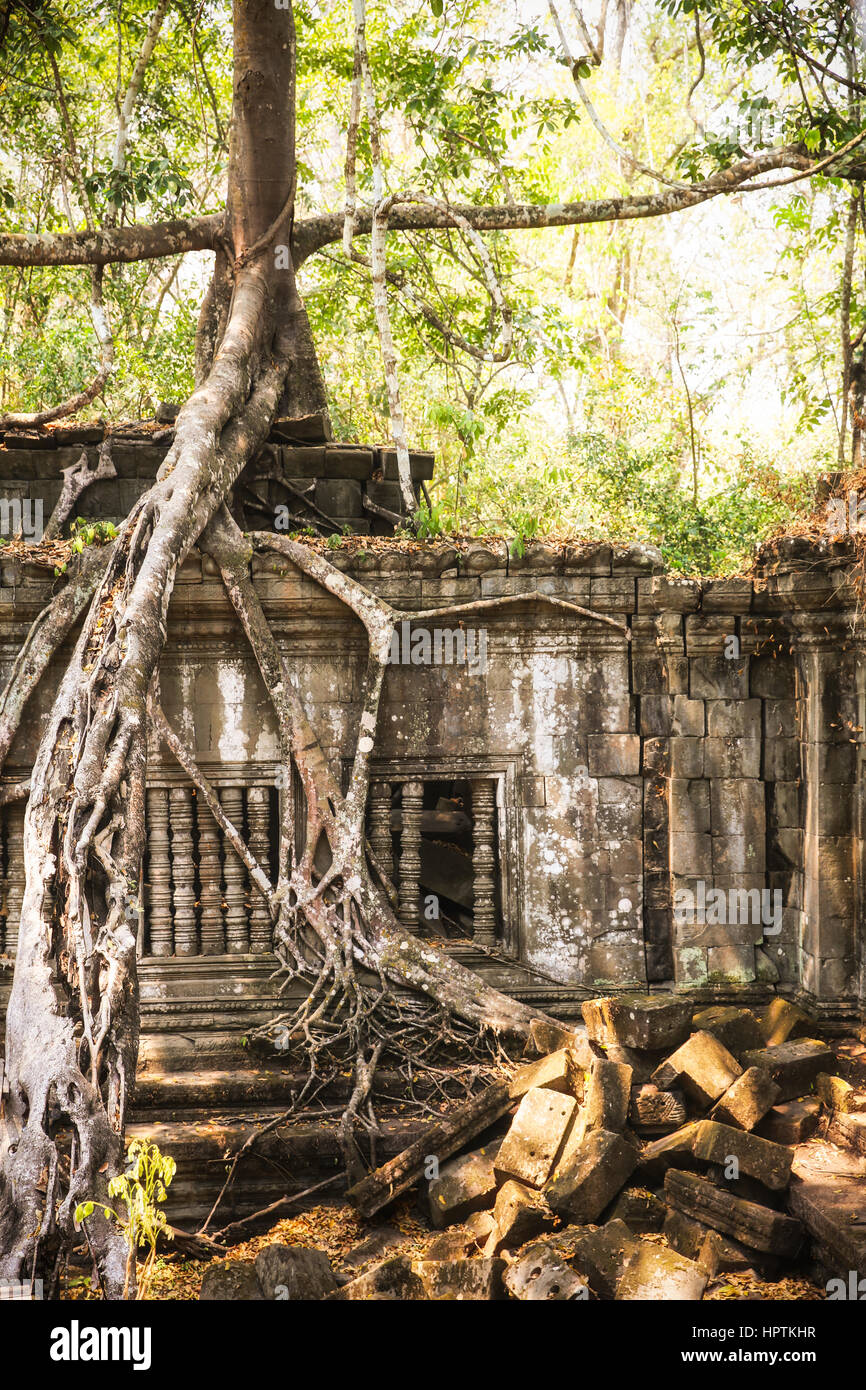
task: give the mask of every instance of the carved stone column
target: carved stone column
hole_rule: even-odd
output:
[[[479,944],[491,946],[495,943],[496,912],[495,905],[495,787],[491,779],[479,779],[472,781],[474,901],[473,910],[474,938]]]
[[[6,809],[6,901],[7,911],[6,920],[5,953],[13,959],[16,954],[20,917],[26,883],[23,840],[26,803],[21,801],[9,804]]]
[[[247,810],[249,829],[249,848],[265,873],[269,873],[270,823],[270,803],[269,788],[262,786],[252,786],[247,791]],[[262,954],[268,953],[272,947],[272,925],[270,913],[265,899],[253,883],[251,889],[250,948],[253,953]]]
[[[147,917],[147,933],[150,955],[168,957],[173,954],[171,868],[169,846],[168,794],[165,788],[149,788],[147,792],[146,810],[148,862]]]
[[[223,838],[226,915],[226,947],[229,954],[247,954],[250,948],[245,885],[245,870],[243,864],[229,843]],[[219,795],[225,815],[239,833],[243,835],[243,789],[239,786],[221,788]]]
[[[191,789],[187,787],[173,787],[169,794],[171,834],[174,927],[174,940],[175,954],[179,956],[194,956],[198,954],[195,906],[196,902],[192,828],[193,822]]]
[[[225,953],[225,931],[223,917],[222,871],[220,856],[220,831],[211,813],[203,802],[199,801],[197,807],[199,838],[200,917],[201,929],[201,951],[203,955],[219,955]]]
[[[391,823],[391,784],[386,781],[372,781],[370,788],[370,799],[368,829],[369,844],[384,872],[389,878],[393,880],[394,870]]]
[[[423,804],[423,783],[419,781],[407,781],[402,785],[402,828],[400,848],[399,919],[409,931],[416,931],[418,924],[418,900],[421,863],[420,858],[420,829]]]

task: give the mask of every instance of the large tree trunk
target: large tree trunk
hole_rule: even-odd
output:
[[[264,671],[280,718],[285,766],[294,759],[304,782],[310,820],[329,841],[333,863],[323,882],[315,873],[312,837],[300,864],[294,864],[287,825],[282,827],[280,879],[273,897],[276,938],[285,959],[304,954],[297,945],[305,932],[321,942],[321,976],[302,1015],[308,1036],[326,1004],[341,991],[356,1000],[348,1031],[360,1066],[355,1102],[363,1100],[370,1073],[362,1024],[369,1015],[352,972],[353,961],[422,991],[476,1029],[525,1033],[532,1013],[399,929],[382,886],[370,875],[362,836],[367,771],[386,651],[387,612],[346,586],[342,596],[366,623],[372,641],[367,694],[350,794],[340,797],[249,582],[249,550],[223,506],[244,466],[264,442],[278,408],[301,414],[325,409],[324,389],[290,257],[294,186],[294,26],[290,9],[235,0],[234,105],[226,227],[198,328],[196,389],[177,417],[175,440],[153,486],[128,515],[100,575],[94,562],[44,625],[52,640],[27,656],[3,701],[2,755],[7,750],[24,701],[59,641],[96,588],[36,758],[25,825],[26,884],[7,1030],[0,1155],[0,1278],[56,1278],[61,1255],[76,1240],[75,1209],[85,1199],[109,1204],[108,1182],[123,1166],[123,1135],[137,1061],[138,1017],[135,932],[144,838],[144,795],[148,708],[165,638],[168,607],[178,567],[204,531]],[[128,1252],[117,1225],[97,1208],[84,1229],[108,1298],[125,1296]],[[316,576],[330,588],[334,571]]]
[[[177,569],[247,462],[266,436],[295,359],[309,367],[308,340],[297,328],[306,321],[291,267],[277,269],[269,245],[255,253],[256,241],[290,226],[294,173],[293,123],[294,31],[290,10],[237,2],[235,13],[235,116],[230,160],[228,224],[232,246],[221,251],[208,306],[212,337],[200,354],[201,382],[178,416],[175,440],[153,487],[129,515],[89,610],[34,765],[25,826],[26,885],[7,1029],[0,1179],[0,1276],[21,1278],[53,1273],[59,1248],[73,1236],[75,1206],[85,1198],[107,1202],[107,1181],[122,1167],[124,1123],[137,1060],[138,1020],[134,930],[144,831],[143,798],[147,697],[165,638],[167,610]],[[123,1295],[127,1250],[116,1226],[96,1210],[85,1230],[110,1298]]]

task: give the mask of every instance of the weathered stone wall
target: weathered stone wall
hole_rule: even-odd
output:
[[[808,547],[804,541],[768,548],[754,579],[687,581],[664,575],[659,553],[647,547],[531,545],[519,560],[496,542],[334,548],[328,556],[399,607],[412,610],[493,597],[517,601],[462,617],[463,628],[487,644],[483,670],[452,664],[394,664],[387,674],[373,771],[384,778],[495,778],[502,948],[541,977],[592,988],[673,982],[678,988],[758,996],[773,987],[805,995],[828,1019],[852,1017],[863,1010],[863,780],[866,674],[844,546]],[[163,704],[211,775],[265,781],[276,776],[276,739],[268,699],[217,574],[195,551],[177,580],[162,671]],[[255,582],[329,756],[344,767],[354,749],[365,655],[364,630],[337,601],[282,560],[255,560]],[[21,641],[57,581],[43,570],[0,562],[0,678],[5,679]],[[4,775],[17,778],[29,767],[53,690],[49,679],[38,693]],[[90,516],[123,510],[142,485],[138,448],[123,467],[129,494],[90,502]],[[165,751],[153,747],[149,774],[178,777]],[[676,920],[684,893],[692,893],[697,920]],[[751,892],[771,919],[741,909]]]

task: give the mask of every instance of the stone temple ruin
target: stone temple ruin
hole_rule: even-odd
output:
[[[624,991],[668,991],[700,1007],[741,1004],[759,1011],[778,995],[802,1007],[827,1034],[851,1033],[866,1017],[866,779],[866,648],[846,544],[788,539],[764,546],[752,577],[695,581],[669,576],[652,546],[529,544],[518,558],[500,541],[387,543],[401,509],[393,452],[310,439],[278,423],[237,504],[242,526],[299,529],[315,517],[357,537],[326,551],[330,560],[397,606],[416,609],[483,598],[526,598],[428,632],[398,631],[385,686],[368,811],[368,836],[399,890],[399,917],[411,930],[446,939],[449,950],[500,988],[566,1020],[580,1019],[583,1000]],[[241,1038],[277,1009],[268,913],[244,869],[166,746],[149,748],[141,955],[142,1045],[136,1121],[172,1152],[194,1154],[199,1187],[177,1180],[174,1220],[194,1219],[216,1190],[212,1159],[224,1150],[224,1132],[194,1139],[195,1121],[218,1110],[236,1118],[273,1106],[288,1085],[281,1071],[248,1058]],[[274,862],[279,799],[298,792],[280,782],[276,730],[257,669],[215,569],[196,550],[177,577],[161,669],[162,704],[262,863]],[[292,651],[307,708],[333,766],[348,771],[356,732],[367,639],[349,610],[282,559],[252,561],[255,585],[277,636]],[[0,451],[0,490],[12,511],[39,498],[47,518],[60,490],[60,472],[102,438],[97,428],[6,439]],[[119,520],[155,475],[172,435],[121,430],[111,439],[115,477],[92,484],[78,505],[82,517]],[[53,571],[0,555],[0,637],[4,683],[26,632],[58,584]],[[20,800],[2,809],[0,955],[13,961],[23,882]],[[56,681],[41,684],[3,772],[4,783],[27,778]],[[265,1167],[229,1198],[238,1212],[256,1209],[275,1183]],[[432,455],[411,458],[417,487],[433,476]],[[396,1129],[381,1153],[397,1153],[405,1140]],[[10,975],[0,970],[0,1004],[4,1009]]]

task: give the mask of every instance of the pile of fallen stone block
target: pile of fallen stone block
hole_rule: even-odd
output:
[[[866,1158],[866,1088],[837,1075],[835,1054],[827,1043],[809,1035],[814,1025],[796,1005],[777,997],[760,1016],[741,1006],[702,1006],[661,994],[598,998],[583,1003],[583,1029],[538,1020],[532,1027],[529,1058],[513,1075],[505,1105],[493,1107],[474,1140],[476,1147],[440,1163],[429,1153],[426,1199],[436,1235],[420,1258],[399,1253],[324,1294],[336,1299],[700,1300],[716,1279],[739,1271],[772,1280],[803,1266],[810,1254],[809,1203],[791,1201],[792,1164],[798,1147],[819,1129],[848,1151]]]

